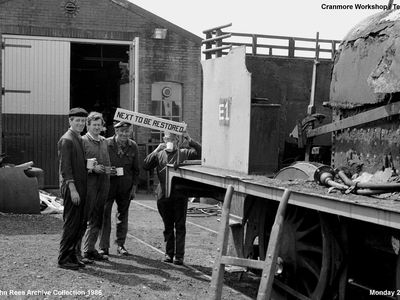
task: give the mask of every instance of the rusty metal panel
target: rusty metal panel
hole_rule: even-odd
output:
[[[332,155],[334,166],[337,167],[345,166],[350,167],[358,165],[362,165],[362,171],[373,173],[386,167],[392,167],[396,169],[400,169],[400,155],[399,151],[400,141],[400,121],[396,118],[388,118],[375,121],[364,125],[335,132],[333,136],[333,148]],[[340,117],[335,116],[335,119]]]
[[[251,111],[250,145],[249,168],[249,173],[266,174],[271,174],[277,171],[279,159],[280,119],[280,105],[261,105],[263,104],[255,105],[253,103]]]
[[[398,10],[391,10],[378,13],[366,19],[357,25],[350,31],[341,44],[339,50],[339,55],[336,57],[332,77],[330,100],[333,106],[344,107],[353,107],[368,104],[378,103],[384,100],[385,94],[400,92],[400,55],[398,50],[400,46],[400,39],[398,35],[400,31],[400,24],[399,20],[400,16]]]
[[[208,166],[247,173],[249,168],[250,121],[251,99],[251,75],[247,70],[245,64],[245,47],[234,48],[227,56],[219,58],[202,61],[203,73],[203,89],[202,152],[203,165]]]
[[[36,39],[18,38],[7,38],[4,38],[5,46],[3,68],[3,85],[5,92],[2,102],[2,113],[64,115],[69,108],[70,78],[70,43],[66,41],[52,41]]]
[[[285,142],[297,146],[297,141],[289,135],[299,120],[304,119],[307,115],[307,110],[310,100],[310,96],[311,82],[313,70],[313,59],[307,59],[274,57],[248,56],[246,58],[246,64],[247,68],[252,75],[251,92],[252,98],[265,98],[265,103],[273,103],[281,105],[280,114],[280,151],[286,153]],[[316,111],[325,115],[324,123],[331,123],[331,110],[323,106],[323,102],[329,101],[329,91],[333,62],[324,60],[320,62],[317,68],[317,74],[315,99]],[[319,145],[330,145],[330,136],[326,135],[317,138],[314,142]],[[292,158],[288,151],[288,156]]]

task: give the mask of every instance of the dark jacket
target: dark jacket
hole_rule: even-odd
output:
[[[119,179],[131,185],[137,185],[140,171],[139,166],[139,160],[138,147],[136,143],[132,140],[128,138],[128,149],[124,155],[118,154],[118,147],[115,134],[113,137],[107,138],[108,149],[111,165],[117,168],[122,166],[124,170],[124,176],[112,176],[110,180],[115,180]]]
[[[92,158],[96,158],[98,163],[105,166],[110,166],[110,160],[108,150],[108,144],[106,140],[103,136],[99,136],[99,141],[94,140],[90,134],[86,133],[82,138],[83,146],[86,159]]]
[[[70,129],[60,138],[57,145],[58,147],[59,164],[60,190],[64,197],[69,183],[69,182],[73,181],[81,199],[84,199],[86,196],[87,174],[86,166],[86,162],[83,149],[81,137]]]
[[[152,152],[145,158],[143,166],[144,170],[150,170],[157,167],[157,173],[159,181],[159,185],[157,188],[157,198],[160,199],[165,197],[166,173],[166,165],[176,163],[178,156],[178,149],[170,152],[163,150],[159,152]],[[192,139],[189,144],[190,148],[188,149],[179,149],[179,164],[186,160],[193,160],[200,159],[201,155],[201,145]]]

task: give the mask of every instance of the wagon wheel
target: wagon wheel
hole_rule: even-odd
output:
[[[329,283],[329,276],[332,272],[331,268],[332,264],[332,248],[333,238],[330,233],[327,222],[322,214],[314,211],[297,207],[289,206],[285,217],[278,259],[277,273],[274,284],[273,299],[301,299],[303,294],[306,298],[317,299],[321,299],[324,295]],[[260,246],[264,245],[264,253],[265,253],[269,236],[269,232],[265,232],[264,237],[265,241],[260,241]],[[269,230],[270,226],[265,229]]]

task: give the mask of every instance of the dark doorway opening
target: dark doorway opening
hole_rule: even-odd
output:
[[[116,108],[120,106],[121,96],[121,86],[126,80],[128,70],[127,69],[129,58],[129,45],[124,45],[93,44],[71,43],[71,67],[70,90],[70,107],[84,107],[88,112],[93,111],[102,112],[106,122],[106,128],[110,129],[105,132],[106,137],[112,135],[112,121]]]

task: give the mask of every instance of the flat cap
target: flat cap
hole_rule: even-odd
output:
[[[171,132],[167,131],[164,132],[164,136],[165,138],[174,139],[178,139],[178,135],[175,134]]]
[[[72,116],[81,117],[86,117],[88,116],[88,112],[85,109],[77,107],[76,108],[72,108],[69,112],[69,117],[74,117]]]
[[[131,124],[127,122],[119,121],[121,122],[115,121],[114,120],[114,125],[113,123],[114,128],[129,127],[131,126]]]

